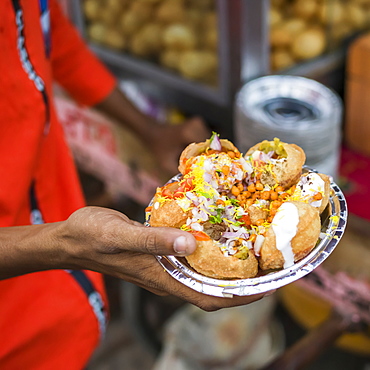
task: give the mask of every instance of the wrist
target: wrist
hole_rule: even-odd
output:
[[[0,232],[0,253],[3,257],[0,261],[0,280],[33,272],[54,269],[68,268],[69,261],[68,254],[63,247],[62,243],[58,243],[58,231],[61,223],[53,223],[39,225],[11,227],[2,228]]]

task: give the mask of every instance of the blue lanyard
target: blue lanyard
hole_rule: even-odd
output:
[[[50,122],[50,111],[49,100],[48,96],[43,79],[39,76],[34,67],[29,57],[28,51],[26,47],[26,38],[24,32],[24,26],[23,11],[20,4],[19,0],[12,0],[12,2],[15,14],[15,22],[17,29],[17,46],[20,59],[23,68],[28,77],[34,84],[37,90],[41,93],[45,106],[45,128],[44,133],[47,134],[49,130]]]
[[[51,42],[51,35],[50,18],[49,1],[47,0],[39,0],[40,12],[40,19],[41,27],[43,35],[45,48],[45,53],[48,58],[50,56]]]
[[[89,278],[84,271],[78,270],[65,270],[69,275],[73,277],[87,296],[88,302],[95,315],[98,322],[100,337],[103,338],[105,334],[106,330],[107,322],[107,314],[105,305],[103,300],[100,294],[95,288],[92,282]],[[33,182],[30,189],[30,192],[31,224],[40,224],[44,223],[44,221],[40,210],[39,209],[38,203],[35,192],[35,186]]]

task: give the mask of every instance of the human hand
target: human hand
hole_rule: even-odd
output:
[[[211,132],[207,127],[204,121],[198,117],[194,117],[179,125],[155,125],[150,143],[150,148],[157,159],[158,163],[166,178],[171,177],[178,173],[178,160],[183,149],[189,144],[193,142],[197,142],[206,140],[211,136]]]
[[[110,209],[95,207],[85,207],[72,214],[69,219],[61,224],[62,231],[58,233],[60,239],[69,258],[69,268],[80,269],[88,269],[116,277],[135,284],[152,292],[159,295],[172,294],[207,311],[212,311],[222,308],[244,305],[263,298],[264,294],[245,297],[222,298],[205,295],[188,288],[170,276],[160,265],[154,255],[171,255],[182,256],[192,253],[196,247],[196,241],[191,234],[181,230],[172,228],[150,228],[131,220],[122,213]]]

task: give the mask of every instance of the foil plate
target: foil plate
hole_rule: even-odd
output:
[[[330,185],[330,189],[329,204],[321,216],[321,222],[322,226],[321,233],[316,246],[306,257],[297,262],[291,267],[263,274],[254,278],[242,279],[225,280],[210,278],[202,275],[198,273],[188,265],[185,258],[172,256],[156,256],[157,260],[170,275],[183,284],[194,290],[204,294],[220,297],[247,296],[261,293],[280,288],[297,280],[303,277],[311,272],[325,261],[335,248],[343,235],[346,226],[348,213],[346,201],[344,195],[338,185],[332,181]],[[180,180],[182,174],[178,174],[167,183],[169,183]],[[146,226],[149,226],[150,214],[146,213]],[[315,171],[308,168],[304,168],[304,172],[311,171]]]

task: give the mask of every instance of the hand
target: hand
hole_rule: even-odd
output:
[[[121,213],[113,210],[96,207],[86,207],[77,211],[65,222],[61,223],[62,231],[58,234],[69,256],[69,268],[84,269],[89,269],[116,277],[135,284],[152,292],[161,295],[172,294],[207,311],[212,311],[222,308],[248,304],[262,298],[264,294],[246,297],[222,298],[205,295],[195,291],[183,285],[168,274],[159,264],[154,255],[171,255],[182,256],[192,253],[196,247],[196,241],[191,234],[181,230],[172,228],[154,228],[146,227],[139,223],[131,220]]]
[[[157,160],[162,172],[161,176],[166,180],[178,173],[178,161],[181,151],[189,144],[193,142],[203,141],[211,137],[211,133],[202,119],[198,117],[192,118],[179,125],[160,124],[155,120],[137,109],[126,97],[124,93],[117,87],[104,100],[95,106],[97,108],[115,119],[125,127],[133,131],[153,153]]]
[[[167,179],[178,173],[178,164],[180,155],[183,149],[189,144],[193,142],[201,142],[211,137],[211,132],[201,118],[194,117],[179,125],[166,125],[156,124],[151,135],[150,148],[156,157],[159,165],[164,173],[163,176]]]

